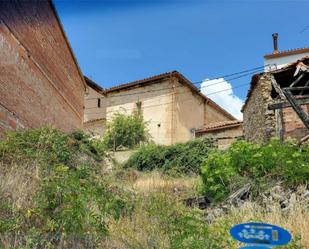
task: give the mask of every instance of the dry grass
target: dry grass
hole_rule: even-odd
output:
[[[169,239],[166,233],[162,228],[160,222],[156,217],[152,217],[140,206],[134,210],[134,212],[131,217],[124,217],[117,221],[112,221],[109,225],[109,235],[107,239],[102,243],[101,248],[129,249],[151,249],[155,248],[162,249],[166,249],[170,248]]]
[[[294,243],[299,244],[305,249],[309,249],[309,212],[304,203],[299,203],[291,210],[287,212],[283,212],[279,206],[273,206],[271,212],[267,212],[264,208],[252,203],[246,203],[242,208],[238,209],[235,208],[231,210],[231,213],[225,216],[221,217],[216,221],[214,223],[212,229],[215,230],[224,223],[226,224],[226,222],[231,226],[236,224],[243,223],[250,221],[255,221],[268,223],[277,225],[282,227],[290,231],[294,239]],[[222,248],[231,249],[229,244]],[[301,238],[299,242],[296,242],[295,238],[300,237]],[[300,248],[295,245],[289,248]],[[231,248],[238,248],[239,244],[237,246]]]
[[[139,194],[148,194],[156,192],[162,192],[170,194],[175,194],[179,196],[186,196],[190,194],[194,194],[195,191],[200,182],[200,177],[184,177],[174,178],[162,175],[158,172],[151,172],[153,173],[144,174],[139,177],[133,182],[132,187],[133,191]]]
[[[5,165],[0,162],[0,201],[4,201],[10,203],[13,207],[20,208],[26,208],[32,206],[32,199],[37,190],[39,183],[39,175],[38,170],[40,166],[35,162],[29,162],[22,165],[15,164],[11,165]]]

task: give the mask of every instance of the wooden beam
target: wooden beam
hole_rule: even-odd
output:
[[[284,89],[283,92],[287,100],[290,102],[291,106],[297,114],[304,124],[307,129],[309,130],[309,117],[300,106],[297,105],[296,101],[293,96],[290,90],[288,89]]]
[[[303,73],[289,86],[291,87],[295,86],[305,75],[305,73]]]
[[[304,136],[306,137],[301,138],[301,139],[298,144],[299,145],[303,144],[305,142],[309,139],[309,135]]]
[[[287,101],[281,101],[283,102],[273,103],[275,104],[270,104],[268,105],[268,109],[271,110],[286,108],[291,107],[291,104]],[[307,98],[297,99],[295,100],[296,104],[301,105],[309,104],[309,97]]]
[[[301,87],[287,87],[283,89],[285,89],[290,91],[305,90],[309,90],[309,86],[305,86]]]
[[[309,84],[309,79],[304,86],[307,87]],[[300,95],[303,95],[304,91],[303,89],[300,93]]]
[[[281,140],[279,141],[283,141],[284,136],[283,121],[283,110],[281,109],[276,109],[275,111],[276,127],[276,136]]]
[[[270,80],[271,78],[271,82],[276,92],[279,94],[280,98],[285,100],[286,98],[282,90],[276,81],[273,75],[271,73]]]

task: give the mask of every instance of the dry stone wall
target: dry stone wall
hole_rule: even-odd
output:
[[[248,101],[243,111],[244,120],[243,121],[245,138],[250,141],[254,141],[256,142],[261,141],[265,141],[276,135],[276,127],[275,112],[271,110],[268,110],[268,104],[275,102],[271,97],[272,86],[270,79],[270,74],[264,74],[260,76],[260,77],[255,88],[254,88]]]

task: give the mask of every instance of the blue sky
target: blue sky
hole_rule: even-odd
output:
[[[300,32],[309,25],[308,11],[309,7],[309,1],[299,0],[249,0],[245,1],[223,0],[138,0],[66,1],[54,0],[55,4],[65,30],[83,73],[105,88],[173,70],[177,70],[194,82],[213,78],[263,65],[263,55],[272,52],[272,42],[271,33],[279,32],[279,50],[309,46],[309,29]],[[243,100],[247,94],[248,85],[234,89],[233,93]],[[249,83],[249,78],[245,77],[228,82],[234,87]]]

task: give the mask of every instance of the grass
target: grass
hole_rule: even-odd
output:
[[[158,192],[163,192],[167,194],[177,195],[181,197],[190,196],[195,193],[197,187],[200,182],[199,176],[193,177],[171,177],[164,175],[159,172],[155,171],[148,173],[142,174],[132,183],[132,188],[136,193],[141,194],[148,194]]]
[[[66,135],[49,127],[44,129],[13,133],[6,141],[0,141],[0,248],[10,249],[63,248],[150,249],[237,249],[240,245],[229,236],[229,229],[236,224],[251,221],[259,221],[276,224],[292,232],[294,240],[286,249],[309,249],[309,218],[308,203],[298,203],[291,211],[283,212],[279,206],[274,206],[270,212],[255,203],[249,203],[238,209],[232,208],[228,214],[224,214],[209,224],[205,219],[208,212],[185,206],[182,200],[199,194],[198,190],[203,183],[198,175],[178,175],[166,174],[160,169],[142,172],[131,168],[124,169],[119,165],[108,171],[103,160],[107,155],[96,140],[90,140],[81,133]]]
[[[267,212],[264,208],[254,203],[245,203],[247,204],[240,208],[233,208],[229,214],[221,217],[214,221],[210,228],[211,232],[214,236],[218,236],[222,238],[222,248],[229,249],[239,248],[240,244],[231,239],[228,233],[228,228],[236,224],[252,221],[264,222],[266,223],[275,224],[284,228],[291,232],[293,239],[289,246],[281,248],[288,248],[295,249],[302,248],[306,249],[309,248],[309,212],[303,203],[298,203],[293,209],[288,212],[283,212],[278,205],[273,206],[271,212]]]

